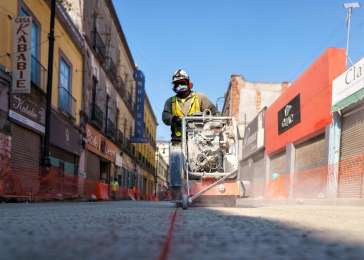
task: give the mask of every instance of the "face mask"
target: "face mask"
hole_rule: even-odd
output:
[[[183,92],[188,90],[188,86],[186,85],[179,85],[174,88],[174,89],[176,93],[178,93]]]

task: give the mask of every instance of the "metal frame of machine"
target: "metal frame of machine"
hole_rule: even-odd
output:
[[[182,200],[177,202],[177,206],[182,206],[183,209],[187,209],[194,201],[211,189],[224,182],[229,179],[236,179],[238,175],[238,139],[237,126],[234,118],[230,117],[213,116],[204,113],[200,116],[192,116],[184,117],[182,121],[182,153],[181,160],[184,160],[181,164],[181,172],[183,177]],[[223,163],[223,168],[218,171],[212,172],[198,172],[198,173],[191,171],[191,164],[189,148],[190,145],[188,135],[191,137],[191,132],[195,130],[188,127],[192,122],[196,122],[203,127],[210,122],[214,122],[225,126],[229,126],[233,136],[228,137],[235,141],[230,144],[223,158],[225,161],[227,157],[231,160]],[[191,177],[196,178],[196,175],[199,175],[201,179],[206,178],[213,178],[214,182],[191,195],[191,183],[195,181],[190,179]],[[221,139],[219,139],[219,149],[220,147]],[[224,134],[223,129],[220,134]],[[225,164],[229,164],[228,168]]]

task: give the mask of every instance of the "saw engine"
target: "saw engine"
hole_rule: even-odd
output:
[[[231,163],[228,159],[234,151],[236,140],[235,128],[232,122],[227,120],[222,120],[212,119],[203,121],[189,122],[186,127],[188,163],[190,175],[197,177],[207,175],[211,176],[220,175],[224,172],[228,171],[228,168],[231,168]]]

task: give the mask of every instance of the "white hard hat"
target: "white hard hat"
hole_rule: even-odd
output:
[[[178,69],[174,74],[172,78],[172,83],[182,80],[186,80],[190,81],[189,74],[188,76],[187,72],[182,69]]]

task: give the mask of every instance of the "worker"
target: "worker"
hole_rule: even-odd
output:
[[[182,126],[182,118],[185,116],[192,116],[197,113],[208,111],[213,115],[217,112],[216,108],[206,95],[192,91],[193,84],[188,74],[183,69],[179,69],[172,75],[172,80],[173,90],[176,94],[168,99],[165,103],[162,118],[164,123],[171,126],[171,135],[172,145],[170,151],[170,165],[169,170],[170,186],[173,200],[179,200],[181,197],[182,178],[180,168],[181,170],[182,152],[181,148]]]
[[[183,116],[190,116],[194,114],[194,113],[203,112],[207,110],[213,114],[217,113],[216,112],[216,108],[206,95],[192,91],[193,84],[188,74],[182,69],[178,69],[173,75],[172,80],[173,90],[176,94],[168,99],[165,104],[162,116],[162,119],[165,124],[171,126],[171,132],[172,142],[180,142],[182,134],[181,124]]]
[[[111,183],[112,199],[115,200],[117,196],[116,196],[119,189],[119,184],[116,178],[114,178],[114,179]]]

